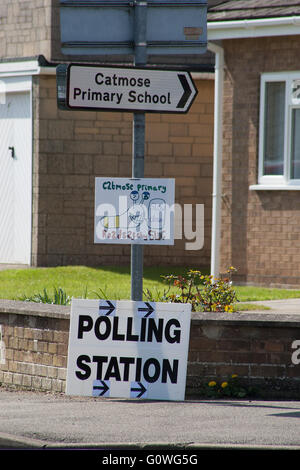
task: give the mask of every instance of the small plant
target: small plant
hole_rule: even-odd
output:
[[[98,293],[97,291],[93,291],[93,292],[96,296],[97,297],[100,299],[105,299],[107,300],[108,298],[106,292],[105,293],[106,286],[105,289],[103,289],[99,287],[98,289]]]
[[[46,288],[44,288],[42,292],[29,297],[24,294],[23,296],[19,298],[19,300],[24,301],[30,302],[50,304],[63,305],[69,305],[71,301],[71,299],[62,288],[54,288],[53,292],[53,296],[49,295]]]
[[[162,293],[157,288],[155,296],[148,288],[144,291],[144,294],[148,301],[153,302],[169,302],[169,294],[171,287],[170,285],[167,289],[164,289]]]
[[[169,275],[161,276],[165,282],[169,284],[169,289],[155,297],[160,301],[180,303],[191,303],[193,311],[201,310],[207,312],[219,311],[232,312],[234,303],[237,299],[235,291],[232,285],[231,276],[236,268],[230,267],[227,271],[227,277],[214,279],[211,275],[203,275],[201,271],[189,269],[185,276],[179,275]],[[154,301],[154,295],[148,290],[144,293],[148,300]],[[170,289],[175,287],[175,292]]]
[[[203,387],[202,394],[208,397],[213,398],[222,398],[226,397],[239,398],[244,398],[250,396],[254,396],[255,392],[253,388],[246,388],[242,386],[239,382],[238,376],[237,374],[233,374],[225,381],[216,382],[215,380],[212,380],[207,384]]]

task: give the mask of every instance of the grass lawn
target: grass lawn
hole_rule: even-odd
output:
[[[73,297],[120,299],[130,299],[131,283],[130,268],[121,266],[117,267],[109,267],[93,268],[82,266],[66,266],[66,267],[21,269],[0,271],[0,298],[18,300],[24,297],[29,297],[41,293],[46,289],[48,294],[52,296],[55,288],[62,288],[68,296]],[[236,286],[237,298],[242,302],[258,301],[300,297],[300,290],[280,289],[273,289],[257,287]],[[185,268],[163,267],[144,267],[144,290],[148,289],[155,295],[158,290],[161,294],[166,287],[160,276],[164,274],[175,274],[184,273]]]
[[[36,294],[42,293],[45,288],[50,296],[53,292],[55,288],[61,288],[71,297],[103,298],[116,299],[130,299],[131,291],[131,281],[130,268],[122,266],[116,267],[109,267],[93,268],[82,266],[68,266],[66,267],[42,268],[21,269],[0,271],[0,298],[17,300],[24,296],[29,297]],[[144,289],[148,289],[155,293],[157,289],[162,291],[166,286],[160,278],[161,274],[177,273],[182,272],[182,268],[175,269],[165,268],[154,268],[144,268]]]
[[[235,287],[238,299],[243,302],[251,301],[274,300],[293,298],[300,298],[300,290],[292,289],[267,288],[261,287],[239,286]]]

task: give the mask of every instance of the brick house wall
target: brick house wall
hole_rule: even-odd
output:
[[[298,71],[300,67],[298,52],[300,44],[300,36],[254,38],[223,41],[225,56],[224,105],[223,158],[223,180],[222,228],[220,258],[222,271],[232,264],[238,269],[237,279],[242,282],[270,285],[297,286],[300,281],[299,257],[300,237],[300,211],[298,191],[261,191],[249,190],[249,186],[257,183],[258,162],[259,111],[260,95],[260,75],[265,72]]]
[[[52,8],[52,0],[1,0],[0,9],[0,58],[32,57],[33,56],[44,55],[50,61],[51,57],[52,17],[53,13]]]
[[[130,246],[98,245],[93,244],[94,208],[94,176],[131,177],[132,129],[132,114],[126,113],[84,111],[80,112],[62,111],[57,109],[55,76],[34,77],[34,103],[35,111],[34,134],[34,203],[33,264],[50,266],[72,264],[105,265],[126,264],[130,262]],[[204,204],[204,247],[197,251],[185,249],[185,239],[175,241],[175,246],[145,247],[145,264],[208,266],[210,257],[211,204],[212,178],[214,81],[210,75],[203,75],[203,79],[197,80],[198,94],[189,112],[185,115],[159,114],[146,114],[145,177],[175,177],[176,201],[181,204]]]

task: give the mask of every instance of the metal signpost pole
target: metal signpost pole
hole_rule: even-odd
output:
[[[147,26],[147,1],[143,0],[136,0],[134,3],[135,18],[134,16],[134,39],[135,47],[134,66],[145,66],[147,62],[146,28]],[[133,119],[133,131],[132,178],[144,178],[144,160],[145,138],[145,112],[135,112]],[[141,301],[143,294],[143,244],[131,244],[131,300]]]

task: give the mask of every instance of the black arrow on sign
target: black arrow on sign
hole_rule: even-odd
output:
[[[101,384],[103,385],[93,385],[93,391],[97,391],[99,390],[102,392],[97,396],[103,396],[109,389],[109,388],[105,382],[103,381],[101,381]]]
[[[147,390],[141,382],[137,382],[139,386],[139,388],[135,387],[130,388],[131,392],[139,392],[139,393],[136,397],[136,398],[140,398]]]
[[[144,314],[144,318],[148,317],[152,313],[154,312],[154,308],[152,307],[150,303],[146,302],[145,303],[146,307],[140,307],[139,306],[138,311],[143,312],[147,312],[145,316]]]
[[[106,312],[105,315],[109,315],[115,310],[115,306],[108,300],[106,301],[108,305],[104,306],[100,306],[99,309],[100,310],[107,310],[107,314]]]
[[[177,108],[184,108],[189,98],[192,93],[192,90],[184,74],[178,74],[178,77],[180,81],[183,88],[184,92],[178,104],[177,103]]]

